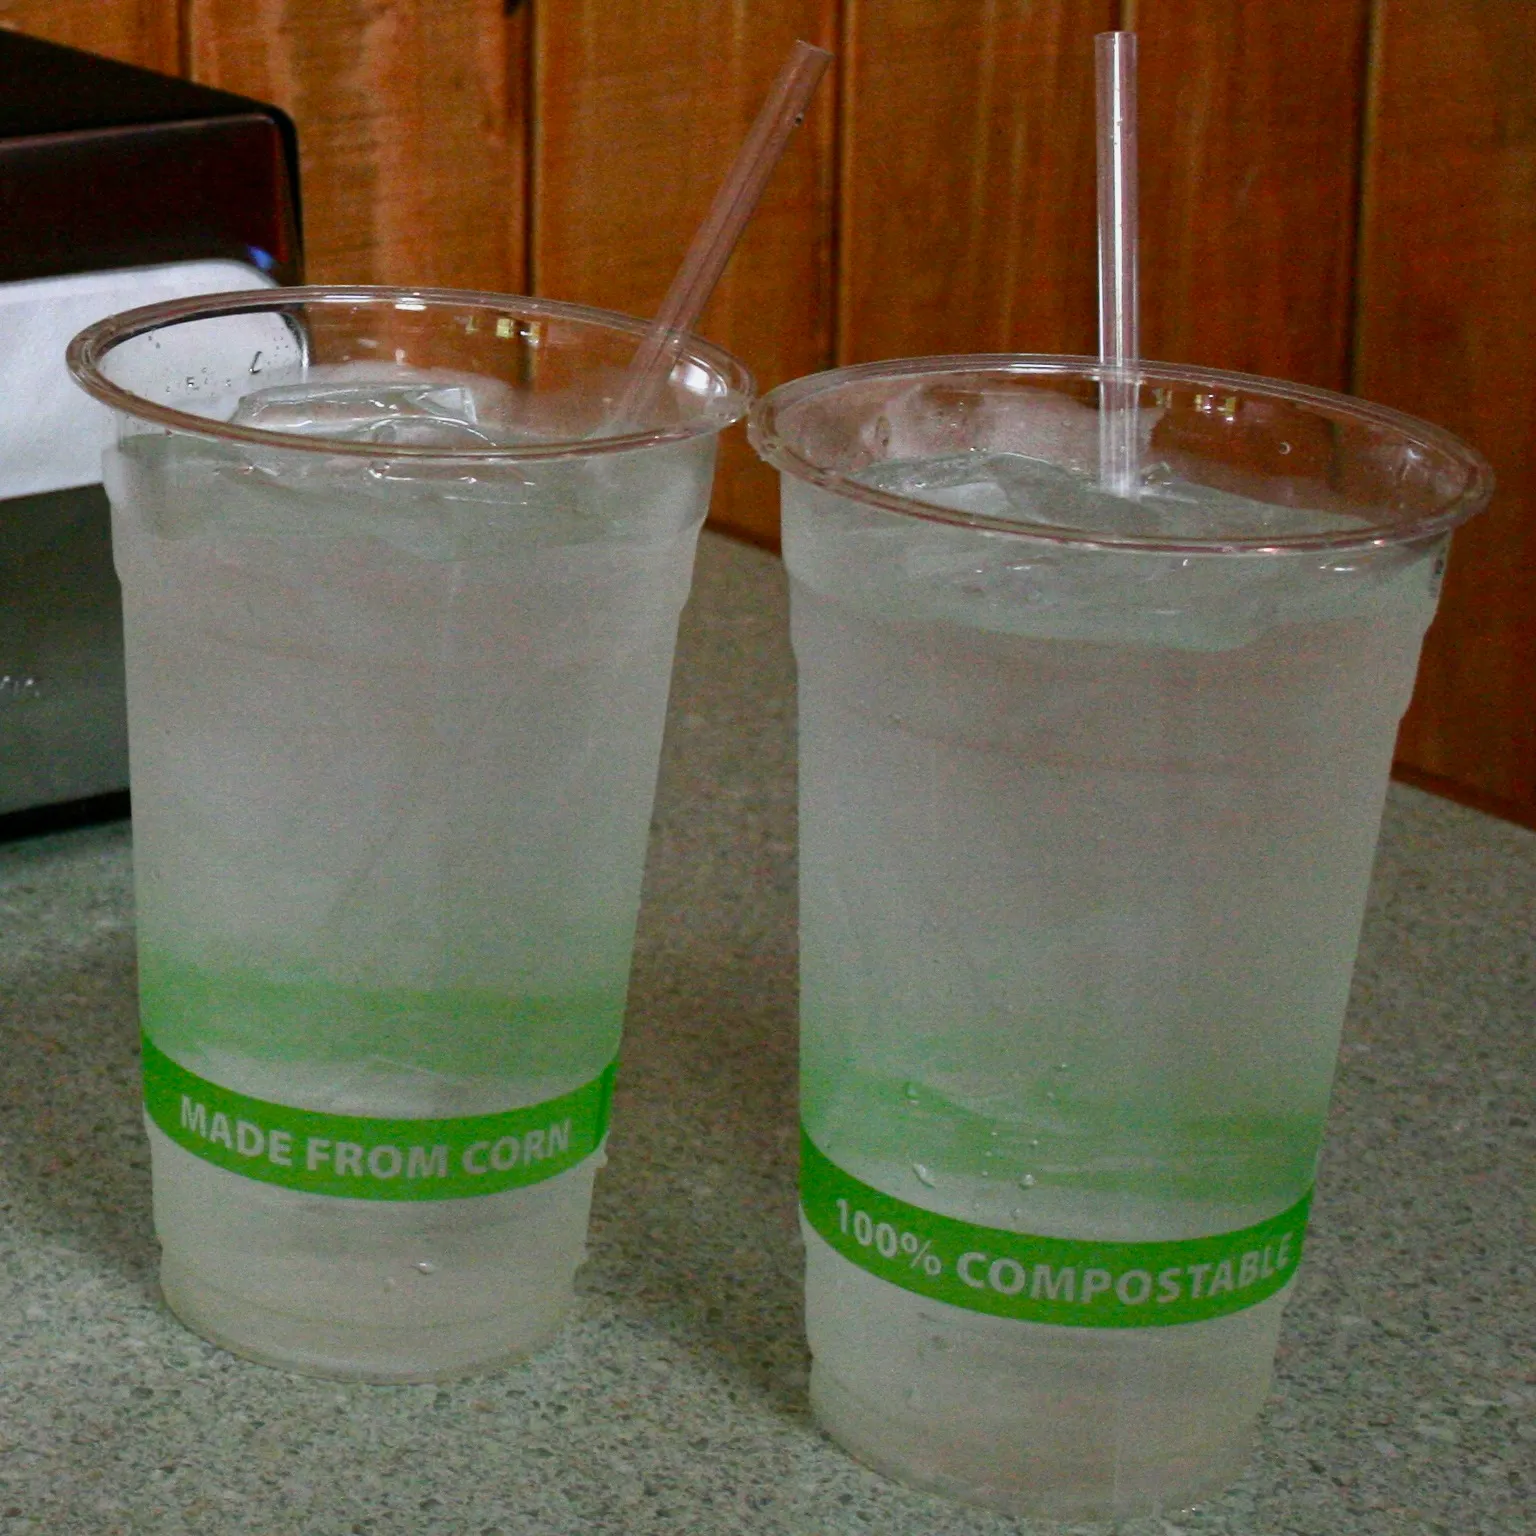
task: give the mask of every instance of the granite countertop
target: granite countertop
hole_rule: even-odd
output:
[[[157,1301],[147,1153],[138,1112],[129,832],[124,824],[97,826],[0,847],[0,1533],[317,1536],[561,1536],[565,1533],[964,1536],[1047,1530],[903,1490],[851,1461],[816,1431],[807,1414],[796,1217],[793,693],[781,568],[769,556],[707,536],[680,649],[610,1150],[573,1320],[553,1348],[526,1364],[440,1386],[349,1386],[284,1374],[234,1358],[180,1328]],[[1179,1517],[1123,1524],[1125,1536],[1504,1536],[1529,1529],[1536,1444],[1536,1344],[1531,1316],[1532,1060],[1536,996],[1536,835],[1398,786],[1389,804],[1308,1247],[1249,1475],[1221,1500]]]

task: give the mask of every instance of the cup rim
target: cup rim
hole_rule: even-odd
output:
[[[146,399],[108,379],[101,366],[111,349],[151,331],[215,316],[289,309],[309,305],[372,305],[413,310],[470,306],[493,310],[508,318],[554,318],[632,335],[638,342],[651,327],[647,321],[615,311],[542,298],[466,289],[361,284],[275,287],[200,295],[143,306],[100,319],[74,336],[66,351],[66,363],[73,380],[96,400],[114,410],[180,432],[255,445],[338,456],[397,460],[486,463],[544,461],[629,451],[718,433],[744,416],[755,393],[755,380],[745,365],[729,351],[690,332],[675,332],[679,359],[705,366],[727,388],[719,416],[665,427],[549,443],[447,449],[429,445],[387,444],[275,431],[203,417]]]
[[[1072,547],[1154,553],[1275,555],[1394,546],[1427,539],[1449,531],[1484,508],[1495,487],[1492,469],[1482,455],[1448,431],[1395,409],[1318,387],[1236,372],[1146,360],[1122,368],[1082,355],[987,353],[892,359],[828,370],[787,382],[756,399],[748,413],[747,436],[756,453],[780,471],[848,499],[911,518],[1027,541]],[[780,427],[785,412],[811,398],[862,380],[944,374],[1073,377],[1094,381],[1161,382],[1225,389],[1324,409],[1330,414],[1386,428],[1449,458],[1464,471],[1462,489],[1432,512],[1390,522],[1379,522],[1337,533],[1169,538],[1102,533],[1048,524],[1026,524],[986,514],[968,512],[869,486],[813,461],[792,445]]]

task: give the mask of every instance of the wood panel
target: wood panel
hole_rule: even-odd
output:
[[[196,80],[280,104],[297,121],[304,195],[307,272],[313,281],[367,281],[517,290],[525,288],[525,15],[505,16],[502,0],[210,0],[186,0],[189,71]]]
[[[968,351],[1084,352],[1096,348],[1096,275],[1093,36],[1117,21],[1112,0],[846,0],[840,160],[839,362]]]
[[[685,249],[795,38],[835,48],[836,0],[697,0],[659,5],[652,0],[557,0],[534,6],[535,107],[533,281],[536,293],[650,315],[659,304]],[[832,154],[836,96],[829,71],[698,329],[743,358],[763,388],[828,365],[832,330]],[[714,523],[767,543],[777,540],[777,478],[751,454],[738,427],[723,443],[712,513]]]
[[[112,58],[172,74],[179,73],[179,0],[0,0],[0,26]]]
[[[1239,0],[1222,6],[1185,0],[1136,0],[1127,9],[1139,34],[1142,350],[1147,357],[1255,372],[1340,389],[1347,387],[1369,0]]]
[[[1399,741],[1400,762],[1420,780],[1536,826],[1536,412],[1536,291],[1532,282],[1532,252],[1536,250],[1536,35],[1529,7],[1502,0],[1378,0],[1362,246],[1355,387],[1359,393],[1431,419],[1464,436],[1491,458],[1501,486],[1490,510],[1457,532],[1437,620],[1427,641],[1417,694]]]

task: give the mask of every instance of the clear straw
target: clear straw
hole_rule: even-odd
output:
[[[774,83],[706,217],[699,228],[657,314],[628,367],[626,385],[609,421],[632,425],[642,419],[654,391],[670,371],[686,332],[697,322],[796,127],[833,56],[828,51],[798,40]]]
[[[1138,292],[1136,35],[1118,30],[1096,35],[1099,297],[1099,342],[1101,363],[1105,366],[1100,389],[1100,482],[1106,490],[1132,499],[1139,495],[1138,430],[1138,382],[1134,368],[1139,355],[1139,299]]]

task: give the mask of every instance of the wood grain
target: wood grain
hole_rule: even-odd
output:
[[[276,103],[296,118],[301,155],[308,276],[314,281],[365,281],[514,290],[525,288],[525,102],[522,88],[527,28],[525,15],[505,16],[501,0],[324,0],[187,0],[189,71],[197,80]]]
[[[1360,273],[1355,383],[1358,392],[1436,421],[1468,439],[1491,459],[1501,486],[1490,509],[1457,532],[1437,620],[1428,635],[1417,693],[1399,741],[1399,761],[1410,774],[1457,790],[1528,825],[1536,825],[1536,412],[1536,289],[1532,282],[1532,253],[1536,248],[1536,34],[1528,7],[1499,0],[1378,0]]]
[[[179,73],[179,0],[0,0],[0,26],[126,62],[173,74]]]
[[[1461,531],[1399,751],[1402,773],[1536,826],[1536,284],[1536,36],[1529,4],[1502,0],[972,0],[526,0],[509,18],[496,0],[0,0],[1,25],[278,102],[300,125],[310,275],[316,279],[421,282],[536,291],[646,314],[654,308],[790,41],[801,35],[840,54],[701,327],[748,361],[764,387],[837,361],[955,350],[1087,351],[1095,347],[1092,33],[1120,22],[1140,31],[1143,351],[1347,388],[1449,425],[1491,456],[1503,486],[1492,509]],[[716,523],[770,543],[777,533],[777,486],[737,434],[727,442],[717,480]]]
[[[1096,275],[1093,34],[1116,24],[1117,6],[1106,0],[847,0],[842,101],[838,361],[971,351],[1084,352],[1096,347]]]
[[[658,5],[651,0],[562,0],[534,8],[535,107],[533,281],[537,293],[647,315],[653,313],[794,39],[835,47],[836,0],[694,0]],[[832,348],[832,182],[835,91],[829,74],[785,156],[698,329],[742,358],[763,388],[828,365]],[[725,436],[711,521],[764,543],[777,539],[777,478],[751,454],[738,427]]]
[[[1131,9],[1140,41],[1140,119],[1142,351],[1147,357],[1249,371],[1340,389],[1347,387],[1369,0],[1242,0],[1221,6],[1187,0],[1137,0]]]

